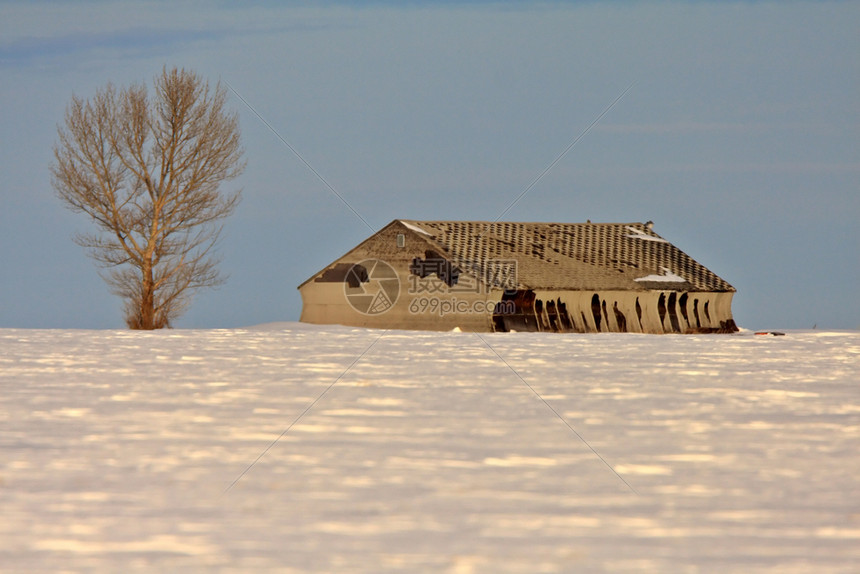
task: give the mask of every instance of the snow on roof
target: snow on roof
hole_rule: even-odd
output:
[[[424,235],[432,238],[432,235],[423,229],[416,225],[403,220],[397,220],[407,228],[413,231]]]
[[[647,234],[642,230],[628,225],[626,228],[632,232],[624,237],[658,242],[668,243],[663,238]]]
[[[658,275],[654,274],[634,279],[634,281],[641,282],[647,281],[656,282],[686,282],[686,279],[672,272],[669,268],[663,267],[664,275]]]

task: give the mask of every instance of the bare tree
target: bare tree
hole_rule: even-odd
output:
[[[59,142],[54,146],[53,186],[61,200],[73,211],[86,213],[96,225],[96,232],[78,235],[75,239],[106,270],[102,275],[116,294],[125,300],[125,321],[131,329],[154,329],[166,327],[186,309],[195,290],[223,283],[213,252],[222,229],[222,220],[235,211],[241,191],[225,194],[220,191],[221,184],[238,176],[244,168],[237,115],[226,108],[227,93],[218,83],[213,90],[199,75],[190,71],[166,68],[154,80],[152,99],[143,84],[117,90],[111,83],[87,100],[74,96],[66,111],[64,126],[58,127]]]

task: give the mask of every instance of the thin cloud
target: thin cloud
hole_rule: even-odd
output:
[[[131,54],[137,56],[171,54],[194,44],[207,43],[220,43],[229,39],[253,35],[279,34],[289,30],[317,30],[331,26],[327,24],[313,23],[304,23],[296,25],[261,28],[246,28],[226,27],[210,29],[177,28],[167,29],[148,27],[137,27],[100,32],[79,32],[46,36],[26,36],[0,44],[0,66],[24,67],[42,61],[51,61],[61,58],[99,51],[110,51],[125,55]]]
[[[123,52],[144,52],[159,53],[197,42],[222,39],[226,31],[160,30],[145,28],[134,28],[97,33],[77,33],[46,37],[25,37],[0,45],[0,61],[5,65],[25,65],[35,61],[51,59],[57,57],[66,57],[98,50],[111,50]]]

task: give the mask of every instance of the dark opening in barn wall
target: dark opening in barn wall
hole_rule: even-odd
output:
[[[563,330],[570,331],[575,330],[575,326],[572,319],[569,314],[567,310],[566,304],[559,298],[557,301],[557,310],[561,324]]]
[[[668,298],[667,306],[672,329],[675,332],[681,333],[680,325],[678,319],[676,304],[677,299],[677,295],[675,292],[671,292]]]
[[[361,283],[369,282],[369,275],[366,268],[362,265],[352,265],[346,276],[346,281],[350,288],[359,288]]]
[[[424,259],[416,257],[412,261],[409,268],[411,274],[423,278],[434,274],[450,288],[458,283],[461,270],[450,261],[440,254],[432,250],[426,250]]]
[[[497,304],[494,310],[493,321],[493,328],[498,332],[521,331],[540,331],[537,321],[535,305],[536,297],[533,290],[517,290],[515,291],[505,291],[502,296],[502,302],[513,302],[513,313],[509,312],[509,305]]]
[[[363,282],[368,282],[369,278],[367,270],[364,266],[350,263],[339,263],[325,270],[320,276],[315,279],[315,282],[334,283],[340,283],[347,282],[351,288],[357,288]]]
[[[543,301],[539,299],[536,299],[534,305],[534,310],[537,321],[538,326],[538,330],[543,331],[549,330],[548,327],[548,321],[544,313],[544,308]]]
[[[640,331],[643,330],[642,323],[642,314],[643,316],[642,310],[638,296],[635,301],[635,308],[639,325]]]
[[[661,325],[661,327],[665,325],[665,319],[667,312],[666,305],[666,301],[665,294],[661,293],[658,299],[658,313]]]
[[[683,317],[685,322],[689,325],[690,321],[689,321],[687,308],[688,294],[684,293],[678,298],[678,303],[680,310],[681,314]]]
[[[592,309],[592,313],[597,332],[601,332],[601,313],[600,300],[598,294],[595,293],[592,298],[592,302],[591,305]]]
[[[492,318],[493,322],[493,332],[508,332],[508,329],[505,324],[505,317],[503,313],[504,307],[504,303],[498,302],[495,306],[493,316]]]
[[[624,314],[619,310],[617,301],[613,304],[613,309],[618,327],[619,332],[623,333],[627,332],[627,320]]]
[[[709,323],[711,322],[711,318],[709,312],[709,301],[705,301],[703,308],[704,314],[706,318]]]
[[[549,319],[549,326],[550,330],[557,332],[561,331],[560,319],[558,315],[555,301],[549,300],[546,305],[547,314]]]
[[[693,310],[696,323],[696,328],[701,328],[701,324],[698,307],[699,303],[699,299],[698,298],[694,298]]]

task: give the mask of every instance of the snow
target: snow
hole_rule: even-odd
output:
[[[402,220],[399,220],[400,223],[409,229],[413,231],[424,235],[430,237],[433,235],[416,225],[407,222]]]
[[[633,233],[626,235],[627,238],[639,239],[647,241],[660,242],[665,243],[669,243],[665,239],[649,235],[643,231],[639,229],[635,228],[631,226],[627,226],[627,229]]]
[[[666,267],[662,267],[664,275],[657,275],[653,274],[646,276],[634,279],[634,281],[665,282],[686,282],[686,279],[676,274]]]
[[[860,332],[787,331],[786,336],[694,336],[425,333],[313,326],[291,323],[240,330],[138,332],[0,329],[0,558],[3,572],[614,572],[857,572],[860,557]]]

